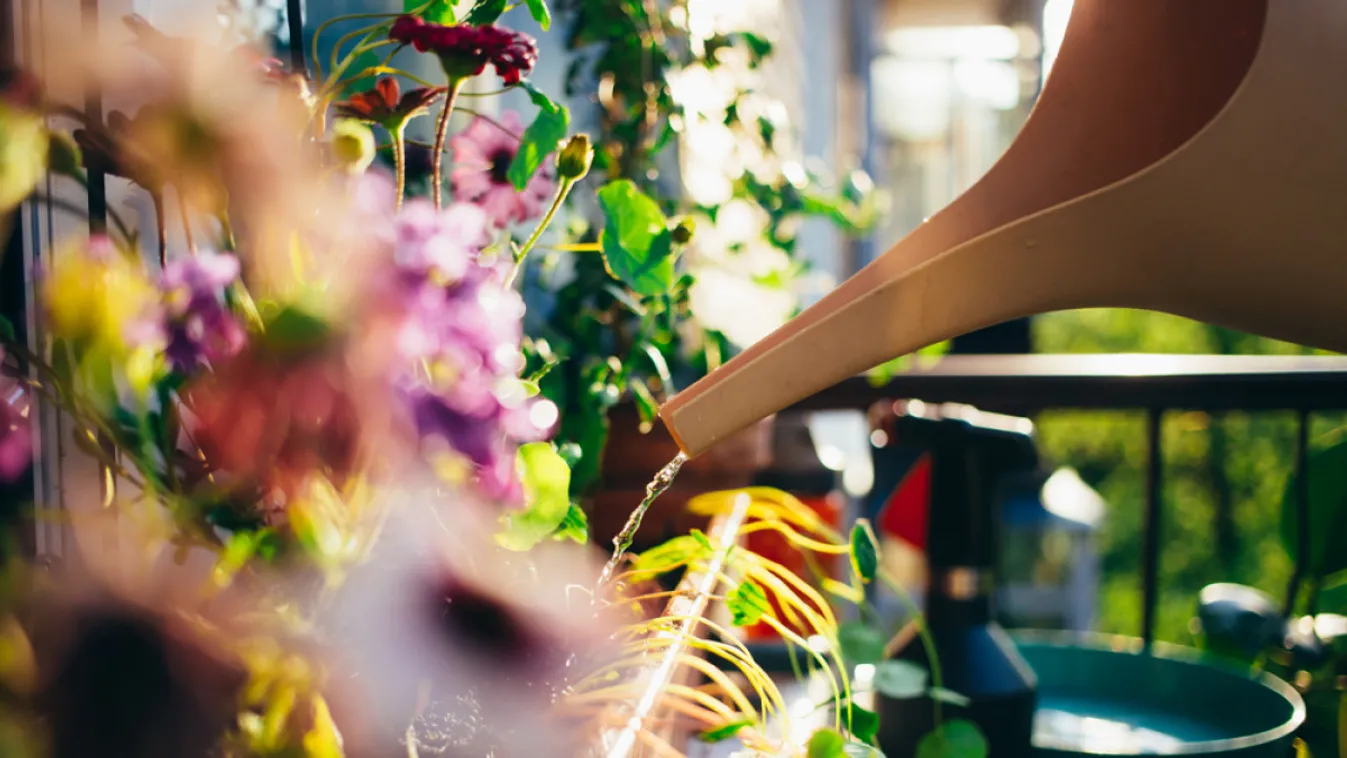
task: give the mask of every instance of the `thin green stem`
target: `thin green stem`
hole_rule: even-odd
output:
[[[537,227],[525,243],[515,252],[512,268],[505,282],[507,288],[512,286],[521,270],[526,257],[530,251],[536,245],[544,231],[549,227],[566,198],[575,184],[576,180],[571,178],[563,178],[560,182],[555,196],[550,207]]]
[[[372,34],[363,39],[339,65],[335,67],[322,87],[323,95],[329,97],[343,86],[364,77],[366,72],[373,71],[376,75],[382,67],[366,67],[349,77],[341,78],[360,53],[374,50],[389,45],[398,45],[392,40],[383,40],[371,41]],[[400,74],[423,84],[425,83],[407,72],[398,70]],[[403,47],[400,45],[393,50],[394,54]]]
[[[884,571],[880,571],[877,578],[898,597],[917,626],[917,630],[929,663],[932,687],[943,690],[943,675],[935,643],[921,610],[916,605],[906,590]],[[934,726],[939,726],[942,720],[941,700],[932,697]]]
[[[494,118],[481,112],[459,106],[458,112],[469,114],[481,119],[492,125],[517,140],[522,139],[522,135],[512,130]]]
[[[360,54],[381,46],[399,44],[394,40],[385,38],[375,39],[384,32],[385,24],[377,24],[372,26],[356,30],[343,36],[338,42],[332,53],[330,64],[334,76],[338,76],[352,64]],[[339,56],[339,47],[356,37],[362,37],[344,56],[340,56],[340,65],[338,64]]]
[[[69,201],[40,193],[36,193],[31,196],[34,201],[46,204],[55,209],[61,210],[83,218],[88,218],[87,210]],[[133,238],[127,226],[113,210],[109,207],[108,212],[115,228],[122,238],[123,243],[129,245]]]
[[[322,81],[321,60],[319,53],[319,44],[322,33],[329,27],[335,24],[347,21],[372,18],[378,18],[382,19],[395,18],[404,14],[396,13],[369,13],[365,14],[350,14],[335,17],[324,22],[317,27],[313,35],[311,46],[311,55],[315,68],[315,81]],[[379,24],[369,27],[365,27],[361,30],[373,28]]]
[[[191,225],[189,208],[180,191],[177,196],[179,207],[186,243],[189,251],[192,255],[196,255],[197,250]]]
[[[236,250],[236,242],[231,224],[229,220],[227,211],[221,210],[217,216],[221,229],[221,233],[225,250],[231,252]]]
[[[453,112],[457,96],[466,80],[460,78],[449,82],[443,107],[437,127],[435,143],[433,149],[433,169],[432,173],[434,206],[438,209],[442,207],[442,184],[443,180],[442,165],[443,152],[448,130],[449,123]]]
[[[495,96],[505,94],[515,89],[518,89],[518,85],[512,85],[500,89],[486,92],[469,92],[463,93],[463,97],[475,98]]]

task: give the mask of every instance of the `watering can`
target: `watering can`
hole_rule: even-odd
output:
[[[1347,85],[1347,3],[1336,0],[1076,0],[1056,63],[1031,116],[1004,156],[968,191],[809,309],[664,404],[660,415],[684,452],[693,457],[755,421],[895,356],[997,323],[1056,310],[1097,307],[1125,307],[1162,311],[1266,336],[1347,352]]]

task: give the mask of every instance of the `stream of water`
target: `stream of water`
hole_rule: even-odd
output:
[[[631,514],[623,528],[613,540],[614,552],[599,576],[598,587],[602,588],[608,583],[632,543],[644,516],[656,499],[670,487],[678,473],[689,458],[681,451],[672,461],[660,470],[646,487],[646,494],[644,498]]]

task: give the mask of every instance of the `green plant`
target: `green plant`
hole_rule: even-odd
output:
[[[634,556],[613,583],[624,591],[613,600],[617,607],[667,600],[666,612],[624,625],[625,655],[573,685],[562,705],[595,718],[599,728],[620,728],[631,716],[624,708],[634,703],[644,704],[640,729],[631,729],[631,738],[667,754],[671,749],[651,727],[667,711],[696,726],[705,742],[739,738],[746,747],[774,755],[792,752],[771,734],[790,734],[790,713],[780,692],[733,631],[711,620],[709,605],[723,602],[736,628],[764,622],[785,642],[793,665],[804,659],[795,676],[822,676],[831,695],[820,707],[831,711],[832,726],[816,731],[805,747],[807,756],[880,755],[875,745],[879,717],[856,702],[851,673],[860,664],[875,666],[874,688],[894,697],[930,696],[935,700],[937,729],[922,742],[922,756],[976,758],[987,750],[976,727],[966,721],[942,719],[941,702],[963,702],[962,697],[942,688],[938,657],[930,646],[931,672],[905,662],[884,660],[887,640],[905,638],[913,629],[902,629],[891,635],[876,622],[840,622],[834,600],[865,607],[865,584],[880,580],[901,594],[902,590],[879,567],[878,545],[865,521],[857,524],[849,535],[836,534],[815,512],[789,494],[765,487],[703,494],[690,501],[689,509],[724,529],[709,536],[695,531]],[[739,537],[766,530],[782,536],[817,568],[823,560],[846,558],[850,564],[849,579],[842,583],[819,570],[811,581],[737,544]],[[707,682],[699,687],[681,684],[677,673],[684,668]],[[667,590],[651,581],[665,575],[682,575],[677,589]],[[927,647],[932,644],[916,613],[912,626]],[[735,685],[721,669],[740,674],[746,686]]]

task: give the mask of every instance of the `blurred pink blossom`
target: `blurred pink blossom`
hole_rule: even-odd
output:
[[[480,205],[496,228],[503,228],[512,223],[522,223],[540,216],[548,199],[555,190],[555,182],[541,170],[534,175],[522,192],[517,190],[506,175],[519,146],[519,134],[523,129],[519,114],[508,110],[500,117],[500,126],[478,116],[464,131],[449,139],[454,162],[451,178],[455,199]]]
[[[13,382],[0,378],[0,481],[11,481],[22,475],[30,463],[32,454],[32,444],[28,423],[29,406],[26,394]],[[4,354],[0,352],[0,360]]]

